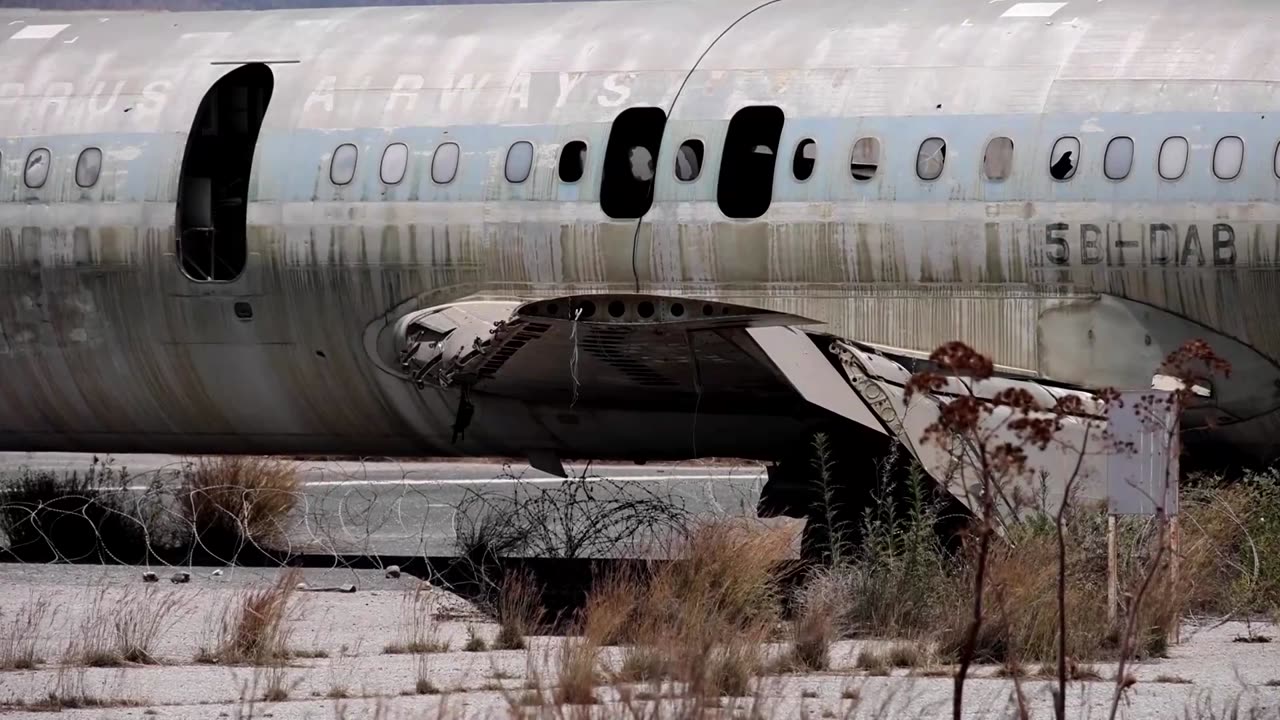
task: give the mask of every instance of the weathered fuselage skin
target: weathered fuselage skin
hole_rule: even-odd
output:
[[[767,456],[795,438],[778,425],[699,419],[696,443],[689,434],[693,408],[636,411],[530,405],[482,397],[466,439],[453,443],[454,393],[408,386],[389,360],[388,328],[407,311],[475,298],[530,299],[615,291],[704,298],[802,315],[830,334],[921,353],[951,339],[964,339],[1007,368],[1082,386],[1148,387],[1162,357],[1188,338],[1204,337],[1235,366],[1230,380],[1214,384],[1219,426],[1203,435],[1224,451],[1269,461],[1280,398],[1280,175],[1280,54],[1273,53],[1276,11],[1269,0],[1151,0],[1054,4],[912,0],[853,4],[828,0],[642,0],[628,1],[211,13],[0,13],[0,449],[166,452],[306,452],[403,455],[518,454],[530,447],[557,447],[565,456],[631,458],[705,454]],[[275,85],[255,156],[250,194],[248,265],[234,282],[195,282],[183,274],[175,255],[175,202],[187,134],[204,93],[226,72],[249,62],[268,62]],[[756,220],[729,220],[716,205],[718,159],[729,119],[745,105],[782,107],[786,117],[770,209]],[[608,219],[598,202],[602,161],[613,118],[623,109],[647,104],[668,111],[652,207],[640,222]],[[982,176],[983,148],[996,135],[1015,141],[1013,175],[998,183]],[[706,142],[705,170],[695,183],[678,182],[671,171],[677,146],[691,136]],[[1244,169],[1234,181],[1217,180],[1211,169],[1215,145],[1224,135],[1244,138]],[[1135,139],[1134,171],[1123,182],[1104,179],[1103,148],[1120,134]],[[881,140],[881,164],[873,181],[855,182],[848,171],[852,144],[866,135]],[[1072,180],[1056,182],[1048,172],[1051,147],[1064,134],[1081,139],[1080,166]],[[1176,182],[1157,175],[1157,152],[1169,135],[1190,140],[1188,171]],[[589,146],[586,176],[571,185],[556,177],[558,150],[571,139]],[[947,140],[946,168],[933,182],[916,175],[916,149],[932,135]],[[514,185],[503,176],[507,148],[523,139],[537,148],[531,179]],[[459,177],[447,186],[431,182],[431,155],[444,140],[462,147]],[[393,141],[410,147],[409,173],[395,186],[380,181],[379,158]],[[88,190],[74,183],[75,158],[89,145],[104,151],[102,179]],[[355,182],[330,183],[330,158],[342,142],[360,148]],[[52,151],[52,175],[39,190],[23,185],[24,163],[35,147]],[[791,153],[804,137],[818,142],[816,172],[802,183],[791,175]],[[252,306],[251,321],[235,316],[237,302]]]

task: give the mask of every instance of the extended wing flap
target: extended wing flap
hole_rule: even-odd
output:
[[[951,377],[939,392],[915,394],[909,403],[906,398],[906,385],[912,372],[895,360],[848,341],[836,340],[832,345],[851,386],[899,441],[920,463],[924,470],[950,493],[973,510],[981,495],[983,459],[980,455],[1004,443],[1012,443],[1026,451],[1028,474],[1002,479],[996,493],[1002,515],[1020,515],[1027,511],[1054,511],[1068,492],[1092,499],[1104,498],[1108,447],[1105,435],[1108,423],[1101,400],[1086,391],[1052,387],[1032,380],[998,377],[966,385]],[[928,437],[930,427],[937,423],[948,399],[964,392],[989,400],[1010,387],[1029,391],[1043,407],[1052,407],[1057,398],[1070,393],[1083,399],[1081,413],[1063,417],[1062,428],[1044,448],[1025,442],[1007,424],[1015,410],[995,404],[974,435],[984,438],[984,452],[968,442],[945,445]]]

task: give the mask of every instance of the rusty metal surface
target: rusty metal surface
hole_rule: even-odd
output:
[[[1280,334],[1271,318],[1280,302],[1280,184],[1273,162],[1280,131],[1280,61],[1268,53],[1273,6],[1258,0],[1227,0],[1206,15],[1194,1],[1069,2],[1046,17],[1006,15],[1014,3],[901,0],[863,8],[822,0],[621,2],[213,13],[70,13],[0,10],[0,378],[0,446],[20,448],[473,453],[556,447],[621,456],[648,454],[663,440],[687,453],[687,409],[671,410],[675,429],[637,440],[634,428],[653,425],[618,408],[572,419],[601,429],[592,438],[566,424],[564,404],[536,406],[483,397],[473,432],[458,446],[449,441],[458,398],[444,390],[408,394],[394,371],[393,325],[408,312],[469,299],[521,301],[587,293],[640,292],[726,302],[809,318],[831,334],[917,353],[957,337],[969,341],[1007,368],[1085,385],[1143,386],[1162,356],[1188,337],[1209,337],[1241,369],[1219,394],[1224,419],[1254,421],[1221,430],[1221,436],[1264,453],[1276,410]],[[178,270],[172,226],[185,137],[204,92],[229,69],[248,61],[272,61],[275,88],[253,165],[248,269],[232,284],[193,284]],[[716,205],[716,175],[729,117],[748,104],[776,104],[786,112],[771,207],[759,221],[729,221]],[[600,208],[598,191],[610,124],[621,108],[654,104],[669,110],[652,207],[641,223],[609,220]],[[1190,172],[1176,183],[1154,173],[1160,140],[1175,134],[1190,139]],[[992,136],[1012,136],[1016,147],[1010,180],[990,183],[981,174],[983,146]],[[1123,183],[1103,179],[1103,150],[1114,134],[1135,137],[1134,172]],[[1072,182],[1055,182],[1047,172],[1050,149],[1063,134],[1081,137],[1082,161]],[[1244,138],[1246,167],[1233,183],[1210,174],[1215,142],[1228,134]],[[881,140],[881,167],[870,182],[852,181],[847,160],[857,137]],[[708,149],[701,178],[681,184],[670,173],[681,140],[701,138]],[[919,142],[935,134],[948,140],[947,167],[936,182],[915,176]],[[584,178],[568,185],[555,175],[560,148],[574,138],[589,145]],[[463,149],[457,181],[439,186],[429,176],[434,149],[447,140]],[[520,185],[502,177],[507,148],[519,140],[535,145],[533,175]],[[355,182],[339,187],[328,181],[332,152],[347,141],[359,148]],[[377,167],[384,148],[395,141],[410,148],[405,181],[386,186]],[[103,149],[102,178],[89,190],[74,183],[75,158],[89,145]],[[27,155],[40,146],[51,150],[51,178],[38,190],[22,184]],[[790,174],[791,152],[806,137],[818,142],[814,177],[799,183]],[[720,439],[723,452],[769,435],[768,427]],[[744,413],[725,428],[771,421]],[[236,302],[252,306],[252,321],[236,317]]]

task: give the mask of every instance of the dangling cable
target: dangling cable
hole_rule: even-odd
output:
[[[574,407],[578,398],[580,385],[578,373],[579,359],[579,351],[577,334],[578,322],[582,313],[582,308],[579,307],[575,309],[571,327],[571,341],[572,345],[570,363],[570,372],[573,385],[573,390],[570,409]]]
[[[703,389],[700,373],[700,368],[694,346],[692,333],[686,332],[685,337],[693,372],[693,381],[695,392],[695,403],[692,427],[692,449],[694,457],[698,457],[697,448],[697,426]]]
[[[715,37],[700,55],[683,79],[672,99],[666,113],[668,121],[674,109],[674,106],[694,72],[698,69],[701,63],[718,42],[742,21],[756,12],[770,5],[782,2],[782,0],[768,0],[763,3],[754,7],[735,20]],[[637,263],[638,247],[638,237],[644,218],[643,214],[636,222],[633,238],[632,264],[635,292],[640,293],[640,287]],[[656,156],[660,155],[661,145],[661,139],[658,150],[654,158],[654,175],[648,190],[648,206],[651,208],[659,172]]]

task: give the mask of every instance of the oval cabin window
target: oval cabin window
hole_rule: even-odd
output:
[[[75,178],[78,186],[82,188],[89,188],[95,185],[98,181],[100,174],[102,162],[102,151],[97,148],[88,148],[83,150],[78,159],[75,172]]]
[[[1070,180],[1075,174],[1079,164],[1080,156],[1080,141],[1074,137],[1062,137],[1056,141],[1051,153],[1049,173],[1054,180],[1063,181]]]
[[[1215,176],[1223,180],[1232,180],[1239,176],[1242,169],[1244,148],[1242,138],[1235,136],[1229,136],[1221,139],[1215,148],[1213,162],[1213,168]]]
[[[558,168],[558,174],[561,182],[568,184],[576,183],[584,176],[587,157],[587,146],[585,142],[575,140],[566,144],[561,153]]]
[[[1134,142],[1130,137],[1115,137],[1109,142],[1104,155],[1104,173],[1107,178],[1113,180],[1122,180],[1128,177],[1132,168],[1134,149]]]
[[[1159,153],[1158,168],[1160,176],[1166,180],[1176,180],[1182,177],[1186,169],[1189,151],[1188,141],[1182,137],[1170,137],[1163,142]]]
[[[525,182],[531,174],[534,150],[532,144],[526,141],[521,141],[512,145],[508,152],[505,169],[505,176],[508,182],[518,184]]]
[[[983,166],[983,171],[986,178],[991,181],[1003,181],[1011,175],[1014,149],[1014,142],[1009,137],[996,137],[989,141],[984,153]]]
[[[336,149],[331,160],[330,178],[332,183],[340,186],[348,184],[354,179],[356,169],[358,152],[355,146],[351,144],[343,144]]]
[[[691,182],[696,180],[700,175],[704,157],[704,146],[702,141],[695,139],[690,139],[681,144],[676,154],[675,163],[675,175],[678,180],[684,182]]]
[[[444,143],[437,148],[432,160],[431,173],[433,182],[440,184],[448,184],[455,179],[459,165],[460,151],[457,143]]]
[[[26,163],[24,175],[24,182],[27,187],[33,189],[41,188],[47,181],[51,159],[50,150],[43,148],[39,148],[30,153]]]
[[[853,146],[850,162],[850,169],[853,179],[857,181],[868,181],[874,178],[877,172],[880,161],[880,143],[878,139],[868,137],[858,139]]]
[[[927,181],[935,180],[940,176],[945,166],[946,150],[946,143],[942,138],[933,137],[925,140],[921,145],[918,152],[916,167],[918,177]]]
[[[816,142],[812,139],[804,139],[797,146],[793,160],[793,175],[797,181],[803,182],[809,179],[812,175],[816,166],[817,148]]]
[[[387,146],[383,155],[380,167],[380,177],[383,183],[393,185],[400,183],[403,179],[407,171],[408,155],[408,147],[403,143],[394,143]]]

